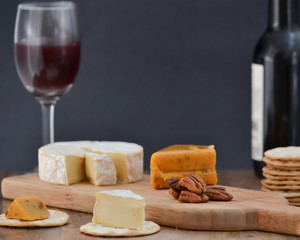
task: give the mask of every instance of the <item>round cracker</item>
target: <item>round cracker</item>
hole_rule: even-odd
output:
[[[50,214],[50,215],[47,219],[32,221],[22,221],[15,219],[9,219],[4,216],[6,214],[1,214],[0,217],[0,226],[17,227],[46,227],[61,226],[67,223],[69,218],[68,214],[65,213],[61,211],[55,210],[48,210]]]
[[[263,170],[263,173],[275,176],[275,175],[277,176],[294,177],[298,177],[300,180],[300,171],[295,170],[291,170],[275,169],[268,166],[264,166],[266,167],[263,167],[262,172]]]
[[[272,167],[273,168],[279,169],[300,170],[300,161],[286,160],[288,161],[277,160],[279,159],[274,160],[267,157],[264,157],[263,160],[267,165]]]
[[[299,185],[300,187],[300,180],[280,180],[268,179],[264,179],[264,181],[267,185],[268,184],[279,186],[283,185],[290,186],[294,186],[297,185],[295,186]]]
[[[105,236],[109,237],[114,236],[136,236],[147,235],[155,233],[159,231],[161,227],[157,224],[151,221],[146,221],[145,220],[144,225],[142,230],[138,230],[125,228],[120,228],[108,227],[103,225],[91,223],[87,223],[87,224],[80,227],[80,231],[86,234],[92,235],[95,236]]]
[[[276,175],[268,174],[264,172],[263,171],[263,176],[267,178],[268,179],[281,181],[286,180],[293,180],[297,181],[297,179],[300,183],[300,176],[285,176],[279,175],[281,176]]]
[[[300,197],[296,197],[294,198],[289,198],[288,201],[291,202],[296,203],[300,203]]]
[[[288,146],[290,147],[280,147],[272,149],[269,150],[264,153],[266,157],[270,158],[271,159],[291,160],[293,160],[300,161],[300,147],[292,146]]]
[[[262,186],[261,189],[262,191],[267,192],[273,192],[278,194],[284,197],[289,200],[289,199],[293,198],[297,198],[300,197],[300,191],[284,190],[273,190],[268,188],[264,186]]]
[[[297,203],[289,202],[289,205],[294,206],[300,207],[300,203]]]
[[[279,185],[271,184],[267,182],[266,183],[266,179],[262,179],[264,180],[261,180],[261,184],[265,187],[269,188],[267,189],[276,190],[300,190],[300,185]]]
[[[283,196],[289,200],[290,199],[295,198],[299,198],[300,196],[300,191],[297,192],[297,191],[292,192],[292,191],[288,192],[282,192],[285,194]]]
[[[272,192],[272,190],[267,188],[263,186],[261,188],[262,191],[267,192]],[[275,190],[274,192],[276,192]]]

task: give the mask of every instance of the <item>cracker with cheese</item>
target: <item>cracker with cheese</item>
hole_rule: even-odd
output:
[[[37,198],[33,197],[20,197],[15,199],[10,206],[5,214],[0,214],[0,226],[17,227],[46,227],[59,226],[63,225],[67,223],[69,218],[68,214],[57,210],[48,210],[46,206],[43,201]]]
[[[119,189],[121,190],[103,191],[96,193],[96,202],[94,206],[92,222],[85,225],[81,226],[80,231],[86,234],[97,236],[135,236],[152,234],[159,231],[160,227],[156,223],[149,221],[145,221],[145,199],[141,196],[136,194],[129,190]]]
[[[50,215],[47,219],[38,220],[32,221],[23,221],[16,219],[9,219],[5,217],[5,214],[1,214],[0,217],[0,226],[15,227],[49,227],[60,226],[64,225],[68,222],[69,216],[65,213],[61,211],[55,210],[48,210]]]

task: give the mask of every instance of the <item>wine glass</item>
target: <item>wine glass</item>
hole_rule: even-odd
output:
[[[19,4],[16,18],[14,40],[14,46],[15,62],[18,74],[25,88],[40,102],[42,110],[43,145],[54,142],[54,106],[59,99],[70,90],[72,86],[79,68],[80,56],[80,45],[76,5],[72,2],[67,1],[65,2],[49,2],[23,3]]]

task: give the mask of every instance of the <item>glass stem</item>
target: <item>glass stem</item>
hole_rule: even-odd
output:
[[[45,103],[41,102],[42,114],[42,129],[43,145],[44,145],[55,142],[54,141],[54,104],[52,103]]]

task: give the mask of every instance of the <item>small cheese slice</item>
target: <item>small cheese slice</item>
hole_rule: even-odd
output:
[[[40,199],[33,197],[21,197],[14,199],[14,200],[5,215],[6,218],[13,219],[26,220],[31,221],[45,219],[49,217],[49,213],[46,206]]]
[[[168,181],[170,177],[181,178],[185,174],[193,174],[203,178],[204,182],[209,185],[213,185],[217,183],[217,176],[215,168],[216,160],[216,153],[213,145],[209,146],[195,145],[173,145],[166,148],[156,152],[152,154],[150,164],[150,179],[152,187],[157,188],[169,188]]]
[[[86,151],[98,153],[105,153],[111,156],[111,157],[114,162],[116,169],[118,182],[122,183],[126,183],[135,182],[142,179],[143,173],[143,147],[137,144],[133,143],[113,141],[78,141],[76,142],[69,142],[76,146],[84,148]]]
[[[50,183],[58,184],[67,185],[79,182],[85,180],[85,150],[81,148],[75,146],[69,145],[62,145],[53,143],[46,145],[40,148],[38,152],[38,156],[39,164],[38,162],[39,174],[39,178],[44,181]]]
[[[97,224],[101,224],[108,227],[125,228],[141,230],[143,229],[145,218],[145,199],[129,190],[113,190],[111,191],[101,191],[96,194],[96,202],[94,207],[92,223]]]
[[[101,154],[89,152],[87,152],[85,156],[85,166],[86,176],[89,182],[90,182],[97,186],[102,185],[109,185],[116,184],[117,181],[116,170],[114,163],[110,155],[106,154]]]

